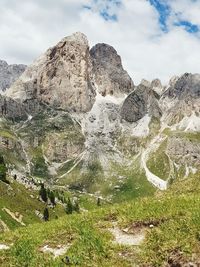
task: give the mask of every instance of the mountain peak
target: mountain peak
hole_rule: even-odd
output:
[[[26,68],[26,66],[21,64],[15,64],[9,65],[6,61],[2,60],[0,60],[0,92],[3,91],[4,91],[10,87],[20,76],[25,70]]]
[[[99,43],[94,46],[90,51],[90,55],[92,59],[93,71],[95,75],[95,83],[97,84],[99,93],[100,93],[104,96],[108,94],[117,96],[130,93],[134,89],[134,85],[132,79],[124,69],[122,65],[121,57],[120,57],[115,49],[111,46],[107,44],[103,43]]]
[[[9,89],[6,95],[24,102],[35,100],[40,103],[46,104],[54,108],[61,109],[66,111],[85,112],[90,110],[94,101],[95,91],[92,85],[91,78],[91,63],[89,57],[89,48],[87,39],[85,35],[79,32],[77,32],[68,37],[63,38],[60,42],[53,47],[49,49],[31,65],[27,69],[20,79]],[[30,110],[29,112],[34,112],[34,110]]]
[[[71,35],[64,38],[64,39],[71,40],[69,39],[73,40],[78,41],[88,42],[87,36],[83,33],[81,32],[76,32]]]

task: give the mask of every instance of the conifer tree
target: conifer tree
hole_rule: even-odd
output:
[[[4,182],[8,182],[6,179],[7,168],[6,167],[3,156],[0,155],[0,180]]]
[[[54,192],[52,190],[49,194],[49,198],[53,206],[55,206],[56,205]]]
[[[44,184],[41,184],[41,188],[40,189],[39,194],[41,198],[44,202],[47,202],[48,198],[47,196],[47,192],[44,186]]]
[[[73,212],[73,206],[70,198],[68,198],[66,205],[65,210],[67,214],[72,214]]]
[[[101,206],[101,201],[99,197],[98,196],[97,202],[97,206]]]
[[[75,212],[80,213],[80,209],[78,201],[75,201],[73,209],[75,210],[73,211],[77,211]]]
[[[44,221],[48,221],[49,219],[49,212],[47,207],[44,209],[43,216]]]

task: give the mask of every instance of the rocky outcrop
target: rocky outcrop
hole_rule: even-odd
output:
[[[133,123],[131,122],[136,122],[142,118],[147,114],[150,116],[157,118],[160,118],[162,114],[161,110],[159,106],[157,98],[157,94],[153,91],[150,83],[144,80],[143,80],[141,84],[135,88],[135,90],[130,94],[128,96],[125,100],[121,109],[121,116],[123,120]]]
[[[165,89],[165,87],[163,87],[161,81],[159,79],[155,79],[151,82],[151,86],[154,91],[160,96],[162,95]]]
[[[82,33],[76,33],[71,36],[65,38],[55,46],[47,50],[47,52],[38,59],[30,66],[29,66],[17,82],[6,92],[8,96],[13,98],[22,102],[39,102],[48,105],[53,108],[74,112],[86,112],[90,110],[94,102],[95,92],[92,82],[91,67],[91,63],[89,55],[89,48],[87,38]]]
[[[192,165],[193,166],[200,167],[200,145],[198,141],[198,140],[187,138],[187,135],[186,135],[182,137],[183,138],[177,136],[175,137],[169,138],[167,149],[167,154],[170,155],[171,158],[175,160],[176,163],[183,165],[183,166],[187,164],[190,166]]]
[[[177,78],[174,80],[175,81],[170,83],[170,87],[168,89],[165,93],[165,97],[166,96],[170,98],[176,98],[179,100],[185,100],[189,98],[199,98],[200,96],[200,74],[193,74],[185,73],[184,75],[177,79]]]
[[[20,121],[18,120],[23,120],[27,118],[27,114],[25,110],[25,107],[21,104],[10,98],[0,95],[0,117],[4,117],[8,119],[15,120]]]
[[[199,116],[200,112],[200,74],[192,74],[186,73],[180,77],[173,77],[170,81],[168,89],[164,93],[161,98],[160,103],[165,114],[165,122],[171,125],[176,124],[181,122],[184,117],[189,117],[193,115]]]
[[[128,74],[123,68],[120,56],[118,55],[116,50],[113,47],[106,44],[97,44],[90,50],[90,54],[92,59],[92,63],[95,81],[98,88],[99,93],[103,96],[108,94],[117,96],[130,93],[134,89],[134,85],[132,80]]]
[[[0,60],[0,92],[3,91],[4,91],[10,87],[20,76],[25,70],[26,69],[26,65],[18,64],[20,65],[15,64],[11,65],[8,65],[8,63],[6,61]]]

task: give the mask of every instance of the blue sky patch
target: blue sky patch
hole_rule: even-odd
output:
[[[199,29],[198,25],[194,24],[193,24],[190,22],[185,20],[181,20],[173,24],[176,26],[181,27],[183,27],[187,32],[191,33],[195,33],[199,32],[200,29]]]
[[[84,5],[83,7],[84,9],[93,10],[97,11],[102,18],[106,21],[114,21],[114,22],[118,20],[118,18],[116,12],[119,7],[120,9],[121,3],[122,5],[122,0],[91,0],[91,3],[88,5]]]
[[[194,24],[189,21],[185,20],[183,20],[180,18],[182,14],[180,13],[174,13],[173,11],[167,2],[169,1],[165,0],[148,0],[152,6],[156,9],[159,15],[159,21],[160,27],[162,31],[167,33],[168,31],[168,20],[170,15],[174,15],[176,19],[177,18],[173,25],[175,26],[184,28],[184,30],[190,33],[194,34],[200,31],[200,29],[198,25]],[[192,2],[196,2],[196,0],[191,0]]]
[[[108,13],[106,9],[101,11],[100,12],[101,17],[103,17],[106,21],[110,21],[108,20],[113,21],[117,21],[117,15],[116,14],[110,15],[109,12]]]
[[[170,17],[171,10],[170,6],[165,2],[167,1],[157,0],[149,0],[150,4],[156,9],[159,14],[159,23],[162,30],[162,31],[167,32],[168,30],[167,22],[169,15]]]

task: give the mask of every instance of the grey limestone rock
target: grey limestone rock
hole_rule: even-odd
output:
[[[159,106],[156,93],[154,92],[149,84],[143,81],[139,86],[137,86],[135,90],[131,93],[128,96],[125,100],[122,106],[121,111],[121,118],[125,120],[132,123],[132,122],[136,122],[142,118],[148,113],[151,116],[158,118],[160,118],[162,114],[161,110]]]
[[[55,46],[47,50],[47,52],[37,59],[33,64],[29,66],[23,74],[13,85],[10,89],[6,92],[8,96],[19,100],[23,103],[27,101],[34,101],[36,100],[53,108],[74,112],[86,112],[90,110],[95,100],[95,91],[92,83],[91,64],[89,54],[89,48],[87,39],[85,35],[81,33],[76,33],[63,39]]]
[[[4,96],[0,95],[0,117],[4,117],[8,119],[15,120],[20,121],[18,120],[23,120],[27,118],[27,114],[25,110],[25,107],[20,103],[10,98],[8,98]]]
[[[98,87],[98,91],[104,96],[108,94],[117,96],[121,94],[127,94],[134,90],[134,85],[132,80],[128,74],[123,68],[120,56],[118,55],[116,50],[111,46],[103,43],[95,45],[90,51],[90,54],[92,59],[92,63],[95,80],[95,82]]]
[[[4,91],[10,87],[20,76],[25,70],[26,69],[26,65],[20,64],[16,64],[8,65],[8,63],[6,61],[0,60],[0,92],[3,91]]]
[[[171,98],[177,98],[180,100],[187,99],[188,97],[191,98],[199,98],[200,96],[200,74],[194,74],[186,73],[179,78],[178,78],[172,83],[171,83],[169,88],[168,89],[165,93],[165,96],[167,96]]]

